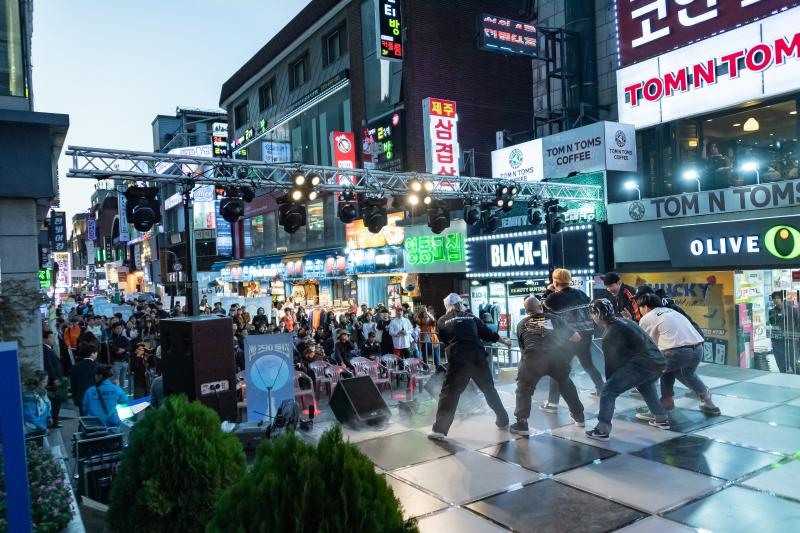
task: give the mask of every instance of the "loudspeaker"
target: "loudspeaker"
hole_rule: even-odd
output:
[[[222,420],[237,421],[236,370],[234,355],[232,321],[230,317],[206,316],[165,319],[160,321],[164,395],[185,394],[191,400],[197,400],[217,412]]]
[[[340,380],[333,392],[329,404],[336,418],[340,423],[356,425],[361,424],[377,425],[386,422],[390,418],[391,413],[381,394],[369,376],[360,376]]]

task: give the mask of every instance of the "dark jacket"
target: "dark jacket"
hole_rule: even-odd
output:
[[[351,358],[355,356],[355,347],[351,341],[345,342],[339,341],[335,343],[334,352],[334,360],[339,364],[344,364],[349,367],[353,366],[350,363]]]
[[[554,314],[549,312],[526,316],[517,324],[517,337],[520,349],[526,357],[534,357],[546,353],[554,353],[565,346],[564,345],[575,332],[566,322]]]
[[[48,375],[49,382],[48,389],[55,389],[54,380],[63,380],[63,370],[61,362],[51,347],[45,344],[43,347],[43,359],[44,369]]]
[[[72,368],[70,373],[71,391],[74,404],[82,409],[84,393],[96,384],[95,377],[95,371],[97,367],[97,363],[93,360],[89,358],[83,358],[76,363]]]
[[[262,315],[260,315],[256,314],[252,319],[252,324],[256,330],[261,325],[268,325],[269,323],[270,318],[266,314]]]
[[[130,341],[123,335],[116,335],[112,334],[108,342],[111,362],[124,361],[129,361],[130,357],[129,351]],[[116,353],[120,350],[124,350],[124,353]]]
[[[367,357],[374,356],[379,357],[383,355],[380,343],[376,341],[373,343],[366,342],[362,344],[361,353],[362,357]]]
[[[633,320],[638,323],[641,318],[641,313],[635,298],[636,290],[629,286],[622,284],[618,295],[614,297],[613,304],[616,313],[621,316],[623,309],[628,310]]]
[[[626,364],[631,363],[649,370],[658,371],[663,371],[666,365],[666,359],[651,338],[632,320],[612,316],[604,332],[602,344],[605,361],[605,369],[606,379],[610,378],[615,371]]]
[[[544,301],[544,306],[563,320],[573,329],[580,332],[590,332],[594,330],[595,326],[589,310],[590,298],[583,292],[571,287],[567,287],[559,291],[555,291],[549,294]]]
[[[448,362],[458,364],[483,364],[487,357],[487,353],[481,341],[490,342],[497,342],[500,338],[498,334],[492,331],[479,319],[467,311],[450,311],[438,319],[437,326],[441,343],[445,346]]]

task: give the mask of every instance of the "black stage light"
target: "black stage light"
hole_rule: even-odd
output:
[[[548,212],[547,217],[547,221],[548,229],[551,234],[556,234],[561,231],[565,223],[563,216],[562,217],[557,210]]]
[[[375,234],[379,233],[384,226],[388,223],[388,219],[386,207],[388,201],[384,198],[373,198],[364,200],[361,211],[362,219],[364,224],[371,233]]]
[[[244,214],[244,203],[242,199],[237,197],[225,197],[220,202],[220,213],[226,222],[233,223],[239,220]]]
[[[481,214],[479,206],[472,204],[465,204],[463,214],[463,218],[465,222],[469,225],[473,225],[477,224],[480,220]]]
[[[445,205],[438,201],[433,201],[429,206],[427,210],[428,220],[427,224],[434,234],[439,234],[449,227],[451,220],[449,211]]]
[[[150,231],[156,223],[160,222],[160,206],[156,197],[159,190],[155,187],[129,187],[124,194],[126,198],[126,214],[129,220],[139,232],[143,232]]]
[[[491,209],[487,209],[482,212],[482,224],[486,233],[493,233],[497,231],[502,225],[502,220],[496,210]]]
[[[248,203],[252,202],[255,197],[255,192],[253,188],[248,186],[240,188],[243,200]]]
[[[278,199],[279,207],[279,223],[287,233],[292,234],[302,227],[306,225],[307,221],[307,211],[305,206],[296,203],[289,200],[285,196]]]
[[[533,202],[528,204],[527,215],[528,222],[532,225],[536,226],[541,225],[543,220],[543,216],[542,212],[537,203]]]
[[[237,177],[242,180],[247,178],[249,173],[247,167],[241,166],[243,167],[238,167],[237,172]]]
[[[352,222],[358,218],[358,207],[355,195],[353,191],[345,191],[339,194],[337,212],[338,217],[343,223],[347,224]]]

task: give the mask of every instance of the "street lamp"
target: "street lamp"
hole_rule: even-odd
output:
[[[698,188],[698,192],[702,191],[701,188],[700,176],[697,170],[693,169],[690,169],[683,172],[683,179],[687,181],[691,181],[693,180],[697,182]]]
[[[757,162],[753,161],[746,161],[740,166],[741,171],[748,172],[755,172],[756,177],[757,181],[757,184],[760,184],[760,180],[759,167]]]
[[[636,190],[638,195],[638,200],[641,200],[641,192],[637,182],[633,181],[634,180],[629,180],[624,183],[624,186],[625,190],[631,191],[632,190]]]

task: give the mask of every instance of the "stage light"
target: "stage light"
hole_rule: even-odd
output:
[[[292,234],[305,225],[307,221],[307,211],[305,206],[289,201],[285,196],[278,199],[279,207],[279,223],[287,233]]]
[[[469,225],[474,225],[480,221],[481,213],[479,207],[473,204],[467,204],[464,206],[463,217],[464,221]]]
[[[295,188],[291,190],[290,196],[292,201],[294,202],[298,202],[302,201],[304,195],[302,190],[298,188]]]
[[[307,176],[307,180],[311,187],[317,187],[322,181],[322,180],[321,176],[315,173],[312,173]]]
[[[433,199],[429,196],[425,196],[423,199],[423,203],[426,205],[430,205],[432,203]]]
[[[449,227],[451,221],[449,211],[445,205],[438,201],[434,201],[429,207],[427,212],[428,218],[428,226],[434,234],[439,234]]]
[[[295,186],[301,186],[305,185],[306,181],[306,177],[302,172],[298,172],[293,175],[292,180]]]
[[[434,183],[431,181],[425,181],[423,184],[423,188],[428,192],[432,192],[434,189]]]
[[[255,192],[252,187],[242,187],[240,188],[243,200],[248,203],[252,202],[255,197]]]
[[[419,204],[419,197],[415,194],[411,194],[407,197],[407,201],[409,205],[415,206]]]
[[[239,220],[244,214],[244,204],[241,198],[235,197],[225,197],[220,202],[220,213],[226,222],[233,223]]]
[[[388,222],[386,206],[388,202],[385,198],[374,198],[370,199],[365,199],[362,204],[361,214],[364,225],[371,233],[376,234],[380,232],[382,228],[386,226]]]
[[[237,176],[238,178],[242,180],[247,179],[248,175],[248,171],[247,167],[238,167],[237,172],[236,170]]]
[[[126,207],[126,214],[130,222],[132,222],[137,231],[143,232],[150,231],[156,223],[160,221],[160,204],[156,198],[158,191],[157,187],[129,187],[124,194],[127,200]]]
[[[510,193],[512,196],[517,194],[519,191],[519,189],[515,186],[513,186],[510,191]]]
[[[493,233],[497,231],[502,225],[502,220],[499,215],[495,210],[487,209],[482,212],[481,219],[482,224],[486,233]]]
[[[337,212],[338,210],[337,216],[343,223],[348,224],[352,222],[358,218],[358,206],[356,202],[356,197],[354,191],[345,191],[339,194]]]
[[[423,187],[421,182],[417,179],[413,179],[409,181],[408,186],[411,191],[415,192],[419,192],[421,191]]]
[[[308,200],[311,201],[312,201],[318,198],[318,192],[314,190],[313,190],[308,193]]]
[[[527,218],[530,225],[537,226],[541,225],[544,218],[542,211],[537,203],[531,203],[528,205]]]

